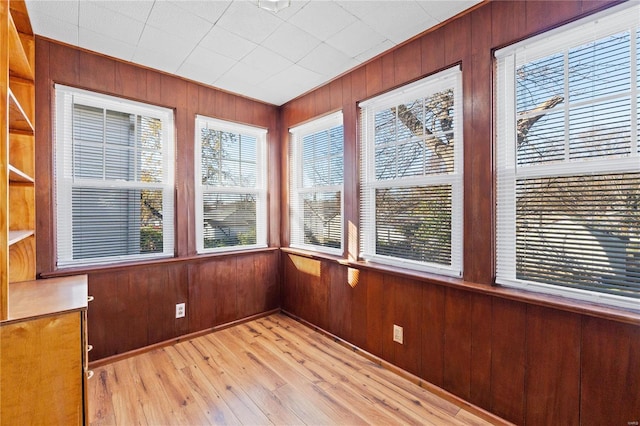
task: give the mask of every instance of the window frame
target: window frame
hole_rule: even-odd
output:
[[[640,172],[640,150],[638,146],[638,113],[640,109],[640,99],[637,84],[640,72],[637,68],[637,58],[633,56],[634,48],[637,56],[640,49],[635,40],[640,27],[637,16],[640,11],[640,5],[621,4],[604,11],[573,22],[496,51],[496,202],[496,284],[500,285],[589,302],[625,308],[637,308],[639,302],[637,298],[516,278],[516,181],[524,179],[583,176],[594,176]],[[605,157],[594,159],[570,158],[565,151],[565,159],[559,162],[518,166],[516,151],[517,142],[516,127],[516,69],[520,63],[517,58],[518,53],[527,58],[523,63],[529,63],[537,59],[561,53],[565,55],[571,49],[622,32],[625,28],[631,30],[630,79],[630,154],[626,157]],[[563,110],[567,117],[573,104],[595,105],[599,98],[589,98],[589,100],[573,101],[565,95]],[[569,140],[571,128],[566,120],[564,141]],[[569,76],[565,76],[564,91],[568,93]],[[609,95],[606,99],[623,96]]]
[[[455,277],[463,277],[463,200],[464,196],[463,167],[464,142],[463,127],[463,105],[462,70],[460,65],[456,65],[399,88],[359,103],[361,122],[360,173],[360,259],[369,262]],[[453,166],[452,172],[378,180],[376,176],[375,139],[375,114],[379,111],[441,92],[448,89],[453,89],[454,103],[454,114],[453,135],[454,139]],[[376,203],[375,190],[382,188],[398,188],[421,187],[426,188],[443,184],[451,186],[451,220],[450,265],[412,260],[403,258],[376,254]]]
[[[268,247],[268,237],[267,233],[268,221],[267,188],[267,160],[268,156],[267,149],[267,129],[233,122],[203,115],[196,115],[195,120],[194,178],[195,188],[196,250],[198,254],[216,253],[263,248]],[[256,141],[256,187],[202,185],[202,145],[201,132],[203,128],[207,128],[229,133],[254,137]],[[256,195],[256,244],[240,245],[206,248],[204,246],[204,196],[208,193],[239,194],[251,193]]]
[[[336,255],[342,255],[344,248],[344,127],[342,110],[319,118],[306,123],[289,129],[291,136],[289,154],[290,176],[289,212],[290,218],[290,247]],[[342,159],[342,181],[340,185],[317,185],[305,188],[303,182],[302,158],[303,152],[302,148],[303,139],[307,136],[324,131],[328,131],[338,126],[342,126],[342,143],[340,155]],[[300,228],[304,228],[304,213],[300,212],[298,200],[302,194],[340,192],[340,247],[336,248],[306,243],[304,241],[304,231]]]
[[[61,268],[106,265],[174,257],[175,232],[174,227],[175,211],[175,138],[174,113],[171,109],[59,84],[54,84],[55,95],[54,196],[56,201],[55,214],[56,256],[56,267]],[[155,118],[162,121],[162,137],[163,145],[162,152],[163,182],[153,183],[148,182],[82,178],[74,177],[73,164],[73,108],[75,104]],[[73,244],[72,193],[74,186],[101,188],[144,189],[161,190],[163,195],[163,251],[159,253],[108,256],[79,259],[73,259]]]

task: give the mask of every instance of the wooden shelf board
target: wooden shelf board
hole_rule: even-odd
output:
[[[33,80],[34,78],[34,74],[26,54],[17,29],[11,15],[9,15],[9,68],[10,74],[26,79]]]
[[[34,132],[34,128],[27,115],[9,87],[9,127],[10,131],[17,131],[22,133],[33,134]]]
[[[8,287],[9,299],[9,312],[7,321],[2,324],[13,321],[50,315],[65,312],[86,309],[88,301],[87,275],[74,276],[10,283]]]
[[[29,183],[34,184],[34,179],[30,176],[17,168],[9,164],[9,182],[25,183]]]
[[[9,240],[8,242],[9,246],[16,244],[21,241],[33,235],[34,235],[34,230],[17,230],[13,231],[9,231]]]

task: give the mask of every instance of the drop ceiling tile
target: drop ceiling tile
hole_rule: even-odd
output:
[[[440,0],[427,0],[429,1],[421,0],[416,2],[431,16],[441,22],[446,20],[471,7],[480,2],[482,0],[448,0],[444,1]]]
[[[352,0],[336,0],[335,3],[355,16],[361,21],[362,17],[370,13],[382,4],[391,2],[396,4],[396,6],[400,6],[409,0],[360,0],[356,1]]]
[[[307,4],[311,0],[291,0],[290,6],[276,13],[275,15],[282,20],[287,21]],[[253,2],[257,4],[257,0]]]
[[[189,74],[189,78],[209,84],[216,80],[230,69],[237,62],[227,57],[208,50],[201,46],[197,46],[185,60],[178,71],[182,75]],[[194,77],[194,75],[201,75],[206,78],[200,80]]]
[[[384,40],[383,42],[369,49],[356,57],[356,60],[360,62],[365,62],[374,57],[394,47],[396,44],[388,40]]]
[[[303,92],[296,89],[291,86],[282,86],[284,87],[272,86],[261,85],[255,89],[256,99],[269,99],[268,102],[274,105],[283,105],[288,101],[295,98]]]
[[[254,97],[256,92],[262,86],[261,82],[252,81],[243,77],[252,76],[255,74],[248,73],[243,64],[238,63],[228,72],[213,83],[214,86],[230,92],[241,94],[248,97]]]
[[[140,37],[144,28],[144,22],[138,21],[100,6],[98,2],[80,2],[79,16],[80,28],[84,28],[89,30],[94,33],[101,34],[105,37],[129,44],[136,44]]]
[[[257,7],[257,2],[241,1],[234,1],[220,19],[217,24],[231,32],[255,43],[260,43],[266,39],[269,35],[275,31],[278,26],[282,24],[283,20],[277,17],[277,15]]]
[[[232,59],[239,60],[251,51],[257,47],[257,44],[252,42],[233,33],[217,25],[210,30],[210,32],[201,40],[200,45],[209,50],[228,57]]]
[[[300,60],[321,43],[320,40],[303,30],[291,24],[285,22],[272,34],[263,42],[263,46],[295,63]]]
[[[144,50],[154,51],[169,56],[179,56],[183,59],[195,48],[196,44],[192,41],[167,33],[159,29],[146,25],[138,43],[138,47]]]
[[[136,50],[136,46],[108,37],[103,34],[94,32],[87,28],[79,27],[79,45],[84,48],[94,51],[100,52],[107,55],[127,61],[131,61]]]
[[[325,81],[325,77],[298,65],[294,64],[289,68],[278,74],[264,81],[256,92],[256,97],[263,99],[269,99],[270,102],[276,105],[281,105],[294,98],[313,89],[321,84]]]
[[[436,20],[429,15],[416,2],[406,2],[405,7],[399,8],[392,2],[381,2],[368,13],[362,17],[362,20],[381,34],[393,42],[398,44],[422,32],[438,23]]]
[[[169,34],[193,41],[198,42],[209,32],[213,25],[212,23],[198,16],[179,7],[174,3],[167,1],[156,1],[147,20],[147,24],[162,30]]]
[[[312,70],[325,76],[331,78],[359,64],[355,59],[351,58],[328,44],[322,43],[317,47],[307,56],[297,63],[309,70]]]
[[[31,1],[27,3],[27,8],[29,16],[33,22],[36,17],[36,22],[40,23],[44,21],[40,16],[44,14],[48,17],[56,19],[56,23],[59,22],[77,25],[79,13],[78,12],[79,7],[77,2],[69,1],[49,0],[51,1]],[[40,29],[40,24],[34,27]],[[53,25],[49,25],[50,29]]]
[[[100,6],[144,23],[146,22],[155,0],[141,0],[129,1],[107,0],[88,0],[99,5]]]
[[[183,62],[186,56],[180,56],[168,55],[165,53],[159,52],[138,47],[133,56],[132,61],[145,66],[166,72],[175,74],[177,70]]]
[[[237,62],[223,75],[215,81],[215,84],[224,89],[231,90],[229,87],[235,87],[239,85],[241,81],[253,86],[258,85],[268,77],[261,73],[256,72],[255,68],[249,66],[241,62]]]
[[[373,46],[378,45],[383,42],[386,38],[361,21],[356,21],[327,40],[326,43],[334,47],[349,56],[355,58],[368,50]]]
[[[309,33],[322,41],[326,40],[339,31],[356,21],[356,17],[335,2],[309,2],[297,13],[291,17],[288,21]]]
[[[257,48],[245,56],[241,61],[243,63],[261,73],[265,76],[269,76],[274,75],[293,65],[293,62],[259,45]]]
[[[72,45],[78,45],[78,25],[63,21],[45,14],[34,14],[34,17],[30,18],[32,26],[38,28],[37,34],[46,37]]]
[[[214,24],[219,20],[222,15],[231,4],[231,0],[217,0],[213,1],[191,0],[182,0],[173,2],[179,7]]]
[[[320,84],[325,80],[324,76],[301,66],[296,64],[295,64],[290,67],[264,81],[262,86],[271,88],[280,91],[293,92],[299,94],[307,91],[315,87]]]

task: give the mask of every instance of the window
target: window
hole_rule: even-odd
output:
[[[110,263],[120,261],[173,256],[174,224],[174,165],[173,114],[171,110],[56,85],[56,153],[55,174],[57,267]]]
[[[342,202],[344,165],[343,160],[343,147],[344,143],[342,119],[342,113],[339,112],[295,128],[290,129],[292,140],[290,152],[291,178],[290,191],[291,245],[336,254],[342,254],[342,231],[343,227]]]
[[[263,247],[267,245],[266,229],[267,223],[266,184],[266,130],[199,116],[196,119],[196,161],[195,165],[196,187],[196,205],[197,251],[201,253],[234,249]]]
[[[640,56],[639,7],[630,10],[615,9],[496,52],[498,60],[498,148],[497,152],[498,192],[497,229],[497,283],[622,306],[637,307],[640,296],[640,154],[638,143],[639,83]]]
[[[402,88],[361,103],[362,142],[361,169],[361,258],[368,260],[455,276],[462,276],[462,131],[461,72],[459,67],[454,67]]]

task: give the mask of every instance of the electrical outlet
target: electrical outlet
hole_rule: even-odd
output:
[[[394,324],[393,329],[393,341],[399,343],[399,344],[403,344],[403,327]]]
[[[179,303],[177,304],[176,305],[176,318],[181,318],[185,317],[186,305],[185,303]]]

